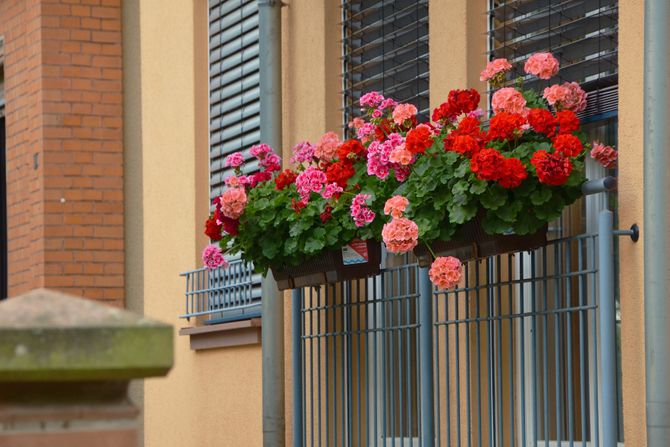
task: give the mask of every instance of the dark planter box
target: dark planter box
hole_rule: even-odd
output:
[[[511,234],[507,235],[491,235],[485,232],[481,225],[481,215],[477,215],[474,219],[463,225],[451,241],[434,241],[430,246],[436,256],[453,256],[459,258],[462,262],[518,251],[527,251],[539,248],[547,244],[547,224],[534,234],[522,235]],[[421,267],[428,267],[432,262],[432,256],[424,245],[419,245],[414,249],[414,253],[417,257]]]
[[[364,241],[368,255],[368,261],[363,263],[345,264],[341,250],[329,250],[322,253],[297,266],[291,267],[273,267],[272,272],[279,289],[283,290],[313,286],[372,276],[380,273],[381,247],[379,242],[372,240]]]

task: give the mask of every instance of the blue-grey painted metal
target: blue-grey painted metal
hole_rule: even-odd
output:
[[[303,408],[303,384],[302,325],[302,313],[303,289],[294,289],[292,292],[292,306],[291,310],[292,318],[292,354],[293,406],[293,447],[304,447]]]
[[[281,447],[285,445],[285,391],[284,368],[284,300],[270,271],[262,280],[262,309],[263,323],[262,338],[263,446],[268,447]],[[261,142],[270,145],[281,155],[282,139],[282,124],[281,9],[281,2],[273,0],[258,0],[259,16],[260,104],[260,126]]]
[[[670,30],[667,25],[670,20],[670,3],[666,0],[645,0],[644,55],[644,236],[644,280],[646,383],[646,408],[647,442],[650,447],[670,446],[670,301],[667,296],[670,285],[668,255],[670,244],[667,202],[667,193],[669,185],[667,168],[668,162],[667,146],[670,139],[669,113],[670,101],[670,81],[667,74],[670,69]]]
[[[421,398],[421,412],[420,416],[421,426],[421,446],[426,447],[433,446],[435,442],[434,396],[433,363],[433,286],[430,280],[428,267],[418,269],[419,283],[419,353],[421,382],[420,386]]]
[[[581,188],[583,195],[590,195],[604,192],[613,191],[617,189],[617,179],[614,177],[609,176],[594,180],[590,180],[583,183]]]
[[[613,246],[613,213],[608,210],[604,210],[599,213],[598,254],[600,264],[599,287],[600,302],[599,311],[600,354],[601,372],[602,420],[602,432],[603,446],[616,446],[617,440],[617,396],[616,373],[616,315],[614,291]]]
[[[615,272],[611,254],[599,253],[598,234],[587,234],[552,241],[534,252],[518,252],[481,261],[470,261],[465,267],[462,285],[446,291],[433,290],[425,271],[413,264],[386,268],[375,278],[307,289],[302,304],[301,316],[302,370],[294,366],[295,375],[302,373],[303,412],[304,446],[367,446],[585,445],[602,446],[617,442],[618,404],[615,370],[616,354],[601,353],[607,346],[615,349],[614,297],[602,281],[611,287]],[[597,316],[610,328],[602,345]],[[608,303],[600,310],[600,289]],[[606,238],[611,242],[614,234],[610,224]],[[601,265],[605,278],[599,279]]]
[[[184,311],[179,317],[187,319],[199,316],[208,317],[207,323],[215,323],[256,317],[260,316],[261,300],[261,290],[257,286],[260,275],[255,274],[251,266],[238,259],[230,262],[228,268],[219,268],[211,270],[202,268],[184,272],[179,274],[186,279],[185,302]]]

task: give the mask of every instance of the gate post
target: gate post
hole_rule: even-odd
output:
[[[614,290],[613,225],[613,213],[608,210],[602,210],[599,216],[598,245],[599,273],[599,311],[600,355],[602,378],[601,382],[603,447],[613,447],[617,445],[617,399],[616,376],[616,316]]]
[[[422,447],[431,447],[435,444],[434,427],[434,403],[433,380],[433,287],[428,274],[429,268],[419,268],[419,276],[418,280],[419,288],[419,345],[420,374],[421,383],[420,390],[421,412],[421,430],[420,435]]]

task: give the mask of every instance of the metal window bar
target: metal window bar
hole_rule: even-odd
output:
[[[615,405],[617,397],[602,395],[616,380],[615,362],[610,359],[600,363],[605,350],[615,349],[612,329],[607,342],[602,341],[602,312],[610,312],[605,319],[611,329],[617,324],[613,312],[614,296],[602,287],[614,279],[616,266],[611,255],[599,262],[600,238],[595,233],[555,240],[537,251],[513,253],[466,264],[461,287],[444,292],[431,289],[422,293],[418,283],[427,280],[427,272],[413,264],[384,270],[379,277],[296,291],[294,315],[302,357],[296,371],[301,380],[296,410],[304,429],[295,446],[508,446],[601,445],[607,433],[616,440],[617,412],[602,408],[606,401]],[[433,441],[427,438],[424,424],[434,422]],[[432,381],[425,383],[425,365],[432,368]],[[601,309],[600,293],[606,293],[609,306]],[[432,356],[424,355],[427,340],[432,343]],[[605,228],[606,240],[611,240],[613,233]]]
[[[260,316],[261,295],[260,282],[260,274],[256,274],[249,265],[239,259],[231,262],[229,267],[210,270],[202,268],[182,273],[186,280],[185,303],[185,312],[179,317],[189,320],[195,317],[207,317],[206,323],[211,324],[250,318]]]
[[[411,102],[417,106],[420,114],[427,115],[429,106],[428,85],[428,0],[366,0],[356,1],[342,0],[343,36],[343,86],[344,128],[347,133],[347,123],[360,114],[359,99],[362,94],[374,90],[378,91],[401,102]]]

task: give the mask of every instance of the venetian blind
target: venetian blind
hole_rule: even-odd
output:
[[[560,81],[577,81],[589,93],[587,109],[580,116],[590,121],[616,115],[618,99],[617,83],[618,79],[618,0],[490,0],[489,19],[489,59],[505,57],[514,65],[515,70],[508,83],[513,84],[515,76],[524,76],[523,64],[532,53],[550,50],[561,62]],[[549,82],[527,77],[526,86],[534,88],[544,88]],[[555,83],[557,79],[553,78],[550,83]]]
[[[225,178],[232,174],[232,170],[224,167],[224,161],[227,155],[242,150],[248,159],[248,150],[251,146],[260,142],[259,43],[258,12],[257,0],[209,0],[209,77],[210,99],[210,194],[212,199],[221,194]],[[257,167],[254,160],[246,163],[246,168],[252,173]]]
[[[428,0],[343,0],[342,5],[343,27],[343,92],[345,125],[354,117],[360,114],[359,99],[362,94],[375,90],[400,102],[410,102],[417,106],[420,114],[427,116],[429,104],[428,19]]]

